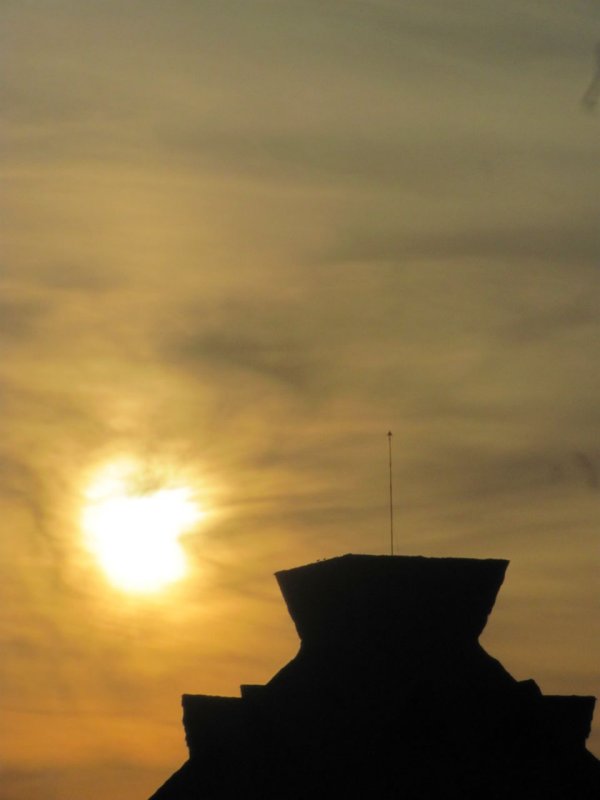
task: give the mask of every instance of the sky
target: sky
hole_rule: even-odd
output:
[[[273,578],[274,571],[349,552],[388,552],[388,431],[392,429],[396,552],[432,556],[502,557],[512,562],[482,643],[518,679],[534,678],[545,693],[600,694],[599,526],[600,511],[600,106],[594,105],[595,46],[600,38],[600,2],[552,0],[102,0],[0,0],[2,103],[2,251],[0,257],[0,650],[0,800],[145,799],[186,759],[179,703],[182,692],[237,695],[241,683],[264,683],[295,653],[298,641]],[[186,561],[186,576],[155,592],[136,593],[114,586],[88,544],[82,519],[98,476],[126,461],[139,495],[181,486],[204,512],[178,540]],[[589,747],[600,756],[600,725],[597,721]]]

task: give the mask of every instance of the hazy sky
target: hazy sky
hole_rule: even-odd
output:
[[[519,679],[534,677],[545,693],[600,694],[600,622],[598,589],[600,506],[600,112],[581,104],[595,71],[594,47],[600,36],[600,2],[539,0],[1,0],[3,237],[1,261],[0,628],[1,800],[145,799],[186,757],[178,703],[181,692],[236,694],[240,683],[265,682],[295,651],[297,640],[272,576],[273,571],[349,551],[379,553],[387,549],[387,430],[394,430],[397,551],[412,554],[510,558],[512,565],[483,643]],[[80,522],[86,487],[97,470],[123,456],[137,460],[145,483],[186,482],[203,505],[207,516],[183,539],[191,573],[166,592],[136,598],[112,587],[84,545]]]

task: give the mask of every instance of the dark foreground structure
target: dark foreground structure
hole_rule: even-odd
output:
[[[357,800],[488,800],[597,800],[600,796],[600,762],[585,749],[595,702],[594,697],[544,696],[533,680],[516,681],[478,642],[507,569],[508,561],[466,559],[349,555],[277,573],[277,579],[302,643],[297,656],[264,686],[242,685],[240,698],[183,695],[183,719],[190,758],[154,795],[151,800],[306,800],[335,797]]]

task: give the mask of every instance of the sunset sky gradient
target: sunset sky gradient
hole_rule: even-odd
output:
[[[387,430],[394,432],[397,553],[509,558],[512,565],[482,642],[519,679],[534,677],[545,693],[600,694],[599,540],[600,529],[600,114],[580,102],[595,70],[594,47],[600,36],[600,1],[504,0],[5,0],[0,5],[2,76],[2,252],[0,258],[0,388],[2,403],[0,451],[0,800],[144,800],[186,757],[178,700],[182,692],[237,694],[239,683],[264,682],[294,654],[298,641],[272,576],[273,571],[348,552],[385,553],[388,547]],[[86,546],[80,521],[92,476],[122,457],[139,463],[140,492],[172,485],[188,487],[204,514],[181,539],[188,566],[187,576],[156,594],[132,595],[111,585]],[[589,746],[600,755],[599,722]]]

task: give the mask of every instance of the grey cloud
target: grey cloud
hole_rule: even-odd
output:
[[[63,291],[102,292],[123,284],[122,278],[105,270],[66,264],[39,264],[19,269],[14,266],[8,266],[2,271],[6,282],[20,287],[15,295],[9,285],[3,290],[3,297],[0,301],[0,348],[49,333],[54,326],[53,321],[58,310],[59,314],[64,298],[59,294]]]
[[[556,442],[549,441],[545,447],[540,446],[515,449],[512,453],[485,453],[474,448],[453,450],[450,455],[453,465],[450,481],[464,497],[481,499],[494,504],[500,497],[525,498],[557,488],[585,489],[590,487],[591,476],[597,476],[598,455],[584,455],[585,467],[578,458],[574,461],[571,453],[558,447]]]
[[[359,259],[402,262],[414,259],[436,259],[448,262],[462,258],[496,259],[505,263],[518,262],[524,260],[545,261],[550,264],[556,263],[600,266],[600,234],[596,225],[587,219],[567,219],[552,225],[540,225],[515,222],[512,227],[492,226],[481,229],[466,229],[449,234],[430,232],[427,236],[419,237],[406,232],[380,231],[369,231],[346,234],[346,242],[338,246],[337,259]]]
[[[101,292],[121,288],[127,283],[126,277],[114,269],[102,264],[93,262],[89,263],[77,263],[69,262],[46,264],[41,264],[31,269],[32,278],[38,283],[51,289],[62,290],[79,290],[87,292]]]
[[[110,3],[84,11],[78,3],[61,5],[44,56],[54,67],[48,71],[35,66],[40,58],[17,58],[20,51],[14,48],[14,59],[24,73],[9,71],[6,95],[17,122],[34,122],[32,129],[20,128],[12,146],[21,148],[24,134],[44,137],[44,148],[64,155],[86,152],[89,157],[112,152],[133,157],[140,144],[149,145],[149,132],[175,117],[191,128],[222,123],[207,151],[223,148],[252,167],[287,159],[292,167],[318,167],[321,160],[316,139],[323,136],[326,161],[343,173],[360,174],[370,160],[373,174],[386,181],[385,160],[390,154],[330,139],[325,126],[305,142],[277,133],[277,124],[296,129],[319,120],[343,130],[348,124],[365,131],[375,119],[400,132],[422,102],[424,109],[450,94],[457,99],[471,93],[478,104],[506,92],[487,75],[498,67],[494,56],[521,81],[522,61],[557,60],[560,56],[575,55],[578,31],[574,23],[567,40],[563,15],[540,18],[537,3],[514,3],[497,13],[489,2],[480,6],[432,3],[386,4],[298,2],[279,7],[268,4],[230,3],[225,11],[214,3],[205,3],[200,11],[182,2],[169,27],[155,17],[161,6],[150,3],[144,6],[148,48],[132,47],[132,29],[137,30],[138,16],[130,7]],[[228,125],[238,130],[256,116],[269,121],[275,132],[261,139],[220,144]],[[25,25],[12,35],[24,48],[41,45]],[[236,44],[237,58],[225,67],[217,41]],[[103,65],[104,36],[111,36],[111,63]],[[470,51],[475,72],[465,75],[459,66]],[[82,42],[68,34],[77,24],[87,32]],[[401,178],[405,172],[392,158],[391,173]],[[425,126],[436,120],[429,109],[422,115]],[[339,123],[329,111],[331,107],[341,109]],[[202,144],[202,136],[194,132],[188,140]],[[170,136],[171,144],[183,144],[176,134]]]
[[[597,328],[600,335],[600,322],[596,309],[596,292],[594,292],[592,276],[590,276],[587,294],[559,303],[552,309],[547,309],[543,311],[529,311],[525,317],[511,321],[504,326],[500,335],[507,342],[511,341],[522,344],[542,339],[549,341],[574,333],[589,332],[591,342],[594,336],[594,329]],[[600,274],[599,272],[597,294],[600,299]]]
[[[28,511],[34,523],[33,528],[38,544],[47,545],[54,549],[53,538],[48,536],[48,523],[45,492],[42,481],[35,467],[22,456],[18,457],[5,450],[0,450],[0,496],[18,504]]]
[[[592,79],[583,95],[582,100],[582,105],[592,111],[596,106],[600,97],[600,41],[596,45],[594,53],[595,55],[595,70]]]
[[[438,193],[447,190],[448,184],[457,186],[475,175],[483,176],[503,159],[492,142],[487,147],[479,140],[470,148],[465,148],[465,142],[446,142],[442,152],[436,141],[420,142],[405,136],[396,139],[368,137],[350,132],[334,135],[324,132],[291,133],[280,131],[204,131],[167,131],[161,135],[161,143],[175,160],[191,163],[211,171],[218,166],[225,171],[273,180],[293,180],[301,185],[308,183],[329,184],[333,181],[353,186],[397,187],[409,192],[416,187]]]
[[[43,318],[47,310],[47,304],[39,301],[6,297],[0,301],[0,339],[4,338],[9,340],[26,338],[34,332],[38,324]]]
[[[98,763],[94,763],[38,768],[3,768],[3,782],[8,789],[0,789],[0,800],[28,800],[32,797],[58,798],[66,794],[71,797],[82,796],[91,796],[98,785],[102,785],[103,791],[113,797],[140,796],[148,795],[169,776],[167,765],[146,766],[132,759],[129,763],[123,759],[119,762],[105,760]]]
[[[38,480],[32,468],[28,463],[5,452],[0,451],[0,490],[8,495],[20,497],[29,497],[38,495]]]
[[[585,452],[576,452],[574,456],[576,464],[579,466],[581,474],[586,483],[592,490],[596,490],[600,489],[600,460],[597,453],[595,457]]]
[[[305,316],[307,309],[302,300],[292,304],[284,299],[277,301],[277,289],[274,287],[275,299],[265,297],[264,301],[232,301],[219,304],[208,311],[201,307],[186,308],[181,316],[182,323],[178,331],[167,335],[162,347],[166,358],[180,364],[190,372],[206,367],[226,375],[246,375],[249,380],[264,380],[300,396],[317,398],[327,393],[328,382],[327,372],[331,367],[318,345],[316,331],[322,324],[322,319],[312,310],[309,317]]]
[[[435,42],[446,50],[455,51],[462,60],[470,59],[487,62],[512,61],[522,65],[542,58],[554,62],[572,56],[576,49],[577,11],[561,8],[560,13],[534,2],[509,1],[500,6],[492,0],[485,0],[474,5],[466,0],[458,0],[450,4],[438,1],[397,3],[384,0],[353,0],[349,3],[338,0],[337,7],[348,18],[347,5],[354,9],[357,23],[366,24],[393,41],[417,41],[424,45]],[[426,53],[426,57],[432,58],[432,52]],[[312,6],[316,8],[320,5],[316,1]]]
[[[314,379],[314,368],[298,346],[283,342],[261,341],[240,332],[240,335],[208,332],[180,340],[171,352],[175,352],[183,362],[215,365],[229,369],[246,371],[271,379],[288,386],[296,391],[305,390]]]

